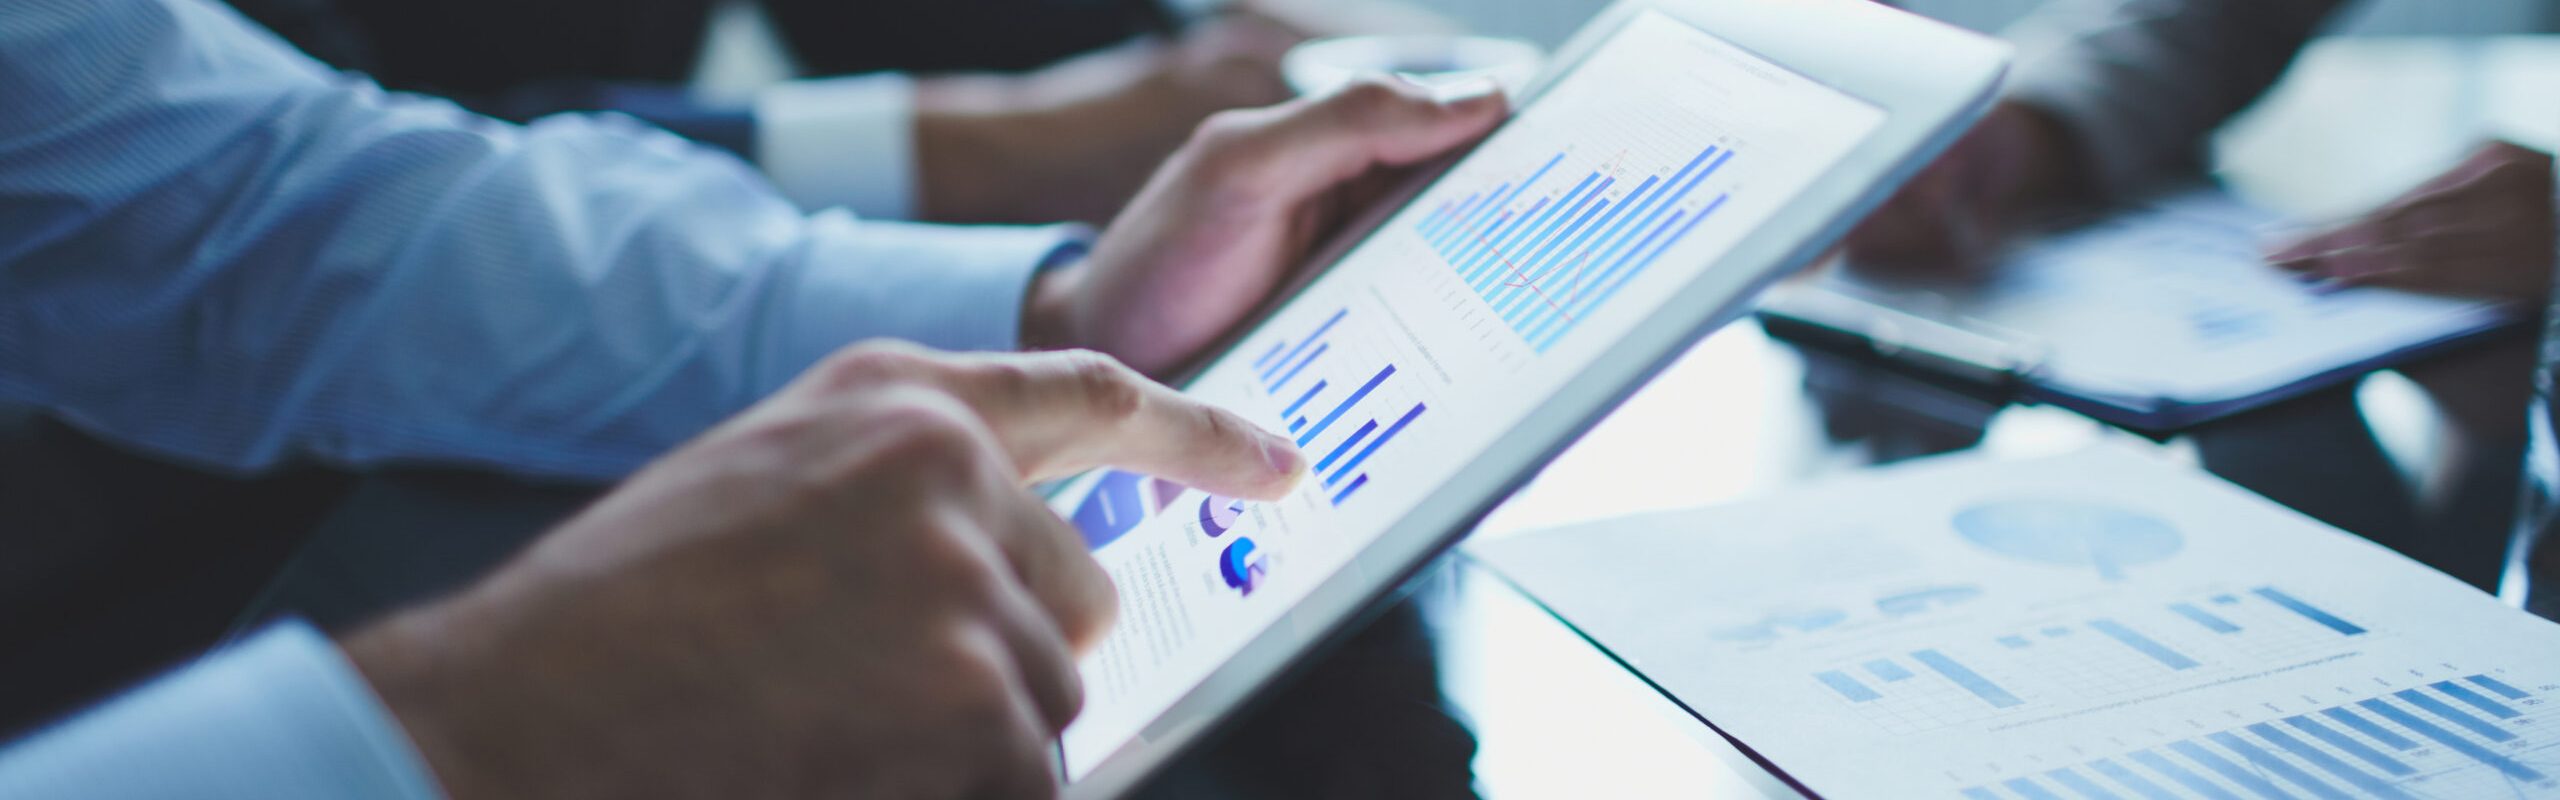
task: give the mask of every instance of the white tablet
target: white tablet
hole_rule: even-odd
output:
[[[1297,440],[1315,471],[1293,496],[1275,503],[1247,503],[1120,471],[1081,476],[1056,493],[1054,507],[1080,529],[1120,590],[1119,623],[1081,664],[1087,703],[1059,744],[1068,797],[1106,797],[1126,791],[1443,549],[1579,433],[1706,331],[1738,316],[1759,288],[1817,256],[1986,108],[2007,57],[2004,45],[1861,0],[1621,0],[1576,35],[1516,103],[1513,119],[1422,188],[1377,214],[1326,266],[1184,387],[1187,393],[1235,410]]]

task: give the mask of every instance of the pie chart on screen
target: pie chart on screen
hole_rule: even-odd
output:
[[[1213,496],[1203,499],[1199,511],[1199,521],[1205,533],[1212,538],[1221,536],[1234,527],[1240,518],[1245,506],[1243,500]]]
[[[1228,587],[1238,590],[1241,594],[1250,595],[1266,575],[1265,557],[1258,550],[1252,539],[1241,537],[1226,547],[1220,558],[1221,575]]]

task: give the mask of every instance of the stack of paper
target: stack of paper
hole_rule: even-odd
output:
[[[1814,792],[1832,798],[2560,797],[2560,629],[2397,555],[2197,473],[2130,452],[2102,450],[2038,462],[1941,461],[1736,506],[1638,517],[1481,543],[1469,550],[1714,725]]]

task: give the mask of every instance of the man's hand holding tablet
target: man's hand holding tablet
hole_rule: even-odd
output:
[[[1432,159],[1479,138],[1502,120],[1505,104],[1490,82],[1471,93],[1437,93],[1399,79],[1354,83],[1333,94],[1265,108],[1224,112],[1209,119],[1148,183],[1082,264],[1043,276],[1026,310],[1024,341],[1033,346],[1065,344],[1109,352],[1148,374],[1165,376],[1197,360],[1206,346],[1228,333],[1294,273],[1321,238],[1337,232],[1349,216],[1369,208],[1397,169]]]
[[[343,645],[454,797],[717,795],[740,787],[807,796],[1043,796],[1057,791],[1054,739],[1084,703],[1074,659],[1100,640],[1118,610],[1114,589],[1075,532],[1024,487],[1104,465],[1141,470],[1240,498],[1278,499],[1305,476],[1306,461],[1293,444],[1230,412],[1178,394],[1099,352],[951,354],[880,341],[851,347],[813,368],[781,392],[662,459],[469,591],[363,630]],[[1084,263],[1049,274],[1025,316],[1034,343],[1093,344],[1167,370],[1228,329],[1300,263],[1314,238],[1373,187],[1372,171],[1423,160],[1479,136],[1501,118],[1498,96],[1443,103],[1411,87],[1380,84],[1223,119],[1189,144]]]
[[[849,349],[759,406],[668,457],[471,590],[357,633],[345,645],[454,796],[706,793],[746,785],[807,794],[1004,795],[1107,794],[1130,786],[1439,546],[1572,431],[1779,271],[1816,251],[1955,128],[1997,72],[1998,49],[1842,0],[1724,11],[1628,0],[1565,52],[1559,76],[1530,92],[1536,104],[1347,252],[1179,394],[1099,354],[961,355],[874,344]],[[1183,149],[1082,262],[1039,280],[1024,322],[1027,344],[1100,347],[1161,375],[1191,362],[1290,277],[1327,229],[1386,188],[1377,177],[1475,140],[1503,116],[1498,98],[1441,103],[1383,84],[1220,120]],[[1906,33],[1959,51],[1947,70],[1902,88],[1854,69],[1828,77],[1879,93],[1856,97],[1738,45],[1815,18],[1834,24],[1835,54]],[[1045,507],[1024,485],[1100,466],[1131,470],[1079,477]],[[1131,630],[1172,644],[1151,657],[1128,648]],[[1135,506],[1101,487],[1149,486]],[[1733,42],[1700,30],[1722,14]]]
[[[1301,287],[1184,385],[1185,394],[1286,435],[1312,467],[1310,478],[1281,500],[1259,501],[1140,471],[1109,471],[1070,481],[1052,499],[1120,587],[1120,625],[1081,663],[1088,703],[1060,741],[1071,796],[1106,796],[1131,786],[1436,553],[1571,437],[1704,331],[1741,313],[1756,290],[1817,254],[1984,109],[2006,56],[2002,45],[1857,0],[1621,0],[1560,51],[1553,70],[1523,93],[1510,120],[1397,207],[1368,210],[1358,231]],[[1188,227],[1196,234],[1137,236],[1161,248],[1138,256],[1106,236],[1096,260],[1209,265],[1232,256],[1297,250],[1322,216],[1299,187],[1332,186],[1368,166],[1405,164],[1474,134],[1451,122],[1446,141],[1414,142],[1411,150],[1361,150],[1284,165],[1258,180],[1199,187],[1168,173],[1140,197],[1185,213],[1121,223]],[[1088,296],[1128,303],[1081,316],[1128,340],[1165,340],[1165,350],[1140,356],[1149,369],[1166,370],[1217,335],[1197,319],[1231,319],[1283,275],[1236,297],[1232,265],[1199,271],[1220,281],[1139,283]],[[1229,194],[1280,186],[1278,204]],[[1232,152],[1323,136],[1319,127]],[[1203,144],[1255,139],[1214,129]]]

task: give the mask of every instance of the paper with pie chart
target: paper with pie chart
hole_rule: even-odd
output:
[[[2440,798],[2560,796],[2560,649],[2560,629],[2383,549],[2198,473],[2140,453],[2106,449],[2034,462],[1944,459],[1738,505],[1638,517],[1479,543],[1468,550],[1720,729],[1824,797],[2075,798]]]

